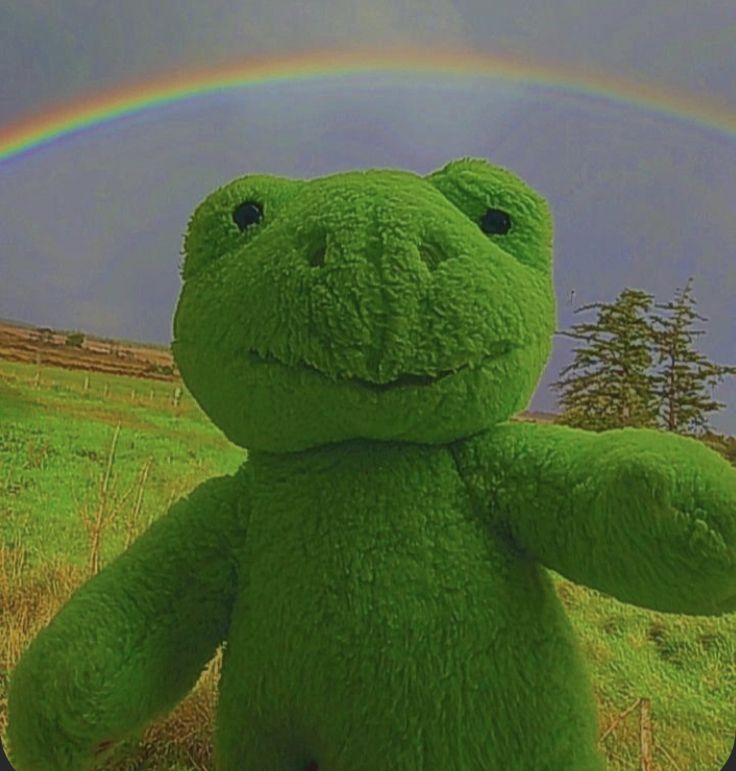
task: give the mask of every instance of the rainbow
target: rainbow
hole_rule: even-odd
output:
[[[414,49],[403,47],[396,50],[319,51],[284,57],[253,59],[196,71],[178,72],[143,82],[132,82],[103,93],[93,93],[67,104],[62,104],[0,127],[0,162],[63,137],[130,114],[205,94],[267,83],[341,77],[366,72],[394,72],[402,75],[481,76],[528,85],[537,85],[606,98],[613,101],[637,106],[727,134],[736,136],[736,112],[725,109],[714,102],[607,74],[506,56],[496,56],[464,50],[442,49]]]

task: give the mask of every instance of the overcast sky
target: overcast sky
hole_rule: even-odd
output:
[[[627,286],[647,289],[662,303],[692,274],[699,311],[709,319],[699,348],[716,361],[736,364],[736,136],[638,107],[550,87],[506,83],[489,77],[448,78],[396,73],[265,84],[160,107],[82,132],[0,164],[0,317],[133,339],[168,342],[179,285],[178,267],[181,238],[192,209],[209,191],[234,177],[256,171],[306,178],[354,168],[400,167],[424,174],[459,156],[477,155],[514,170],[549,198],[556,218],[556,270],[561,329],[580,319],[566,299],[574,288],[576,303],[611,300]],[[486,0],[251,0],[111,0],[101,5],[82,0],[0,2],[0,128],[25,116],[119,85],[175,71],[185,73],[250,56],[279,57],[334,47],[382,50],[403,44],[432,50],[433,45],[544,62],[552,69],[574,67],[660,88],[736,113],[736,17],[732,0],[693,3],[689,0],[507,0],[491,3]],[[553,409],[556,401],[547,386],[569,360],[570,344],[561,336],[532,406]],[[716,393],[729,407],[712,420],[717,427],[736,434],[736,385],[733,378]]]

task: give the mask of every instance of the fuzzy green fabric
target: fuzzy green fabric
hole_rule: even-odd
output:
[[[736,611],[736,470],[698,441],[652,430],[624,429],[597,434],[561,426],[510,422],[509,417],[527,406],[549,356],[557,316],[552,273],[553,220],[546,201],[514,174],[480,159],[462,158],[425,177],[396,169],[349,172],[307,181],[259,175],[241,177],[208,196],[191,218],[185,242],[184,285],[175,315],[173,349],[184,380],[212,421],[249,456],[237,474],[210,480],[177,503],[124,553],[80,589],[30,645],[12,675],[9,696],[9,750],[17,771],[77,771],[87,768],[102,743],[135,734],[183,699],[220,643],[226,640],[215,735],[218,771],[599,771],[596,709],[579,650],[546,568],[627,602],[667,612],[713,614]]]

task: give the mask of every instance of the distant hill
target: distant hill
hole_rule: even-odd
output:
[[[161,380],[179,380],[179,373],[169,347],[161,345],[99,337],[76,330],[60,330],[3,319],[0,323],[0,358],[43,366],[44,365]],[[74,341],[69,337],[78,333],[80,340]]]
[[[44,330],[58,336],[65,336],[77,332],[81,332],[89,340],[105,343],[115,343],[133,348],[149,348],[154,350],[169,351],[170,349],[169,345],[157,343],[149,342],[134,341],[123,339],[103,337],[77,329],[62,329],[47,327],[11,319],[0,317],[0,326],[4,327],[21,329],[26,330]]]

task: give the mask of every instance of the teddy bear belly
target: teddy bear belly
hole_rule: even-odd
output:
[[[392,592],[374,573],[373,590],[366,583],[363,594],[352,593],[350,580],[303,568],[298,601],[271,585],[271,604],[251,603],[259,588],[251,585],[242,597],[231,630],[221,678],[217,745],[220,771],[308,771],[350,771],[389,769],[393,771],[518,771],[541,768],[551,771],[600,771],[603,767],[595,750],[596,710],[567,622],[547,576],[535,566],[498,555],[498,560],[462,574],[449,568],[447,579],[432,586],[411,580],[413,565],[404,565],[405,581],[396,580],[401,592]],[[400,559],[396,557],[396,578],[402,574]]]
[[[548,576],[537,564],[520,558],[490,527],[491,512],[479,515],[451,454],[443,447],[375,444],[284,457],[252,457],[255,501],[241,562],[242,589],[233,613],[221,676],[215,748],[219,771],[308,771],[310,762],[323,771],[601,771],[595,747],[597,725],[595,707],[569,624]]]

